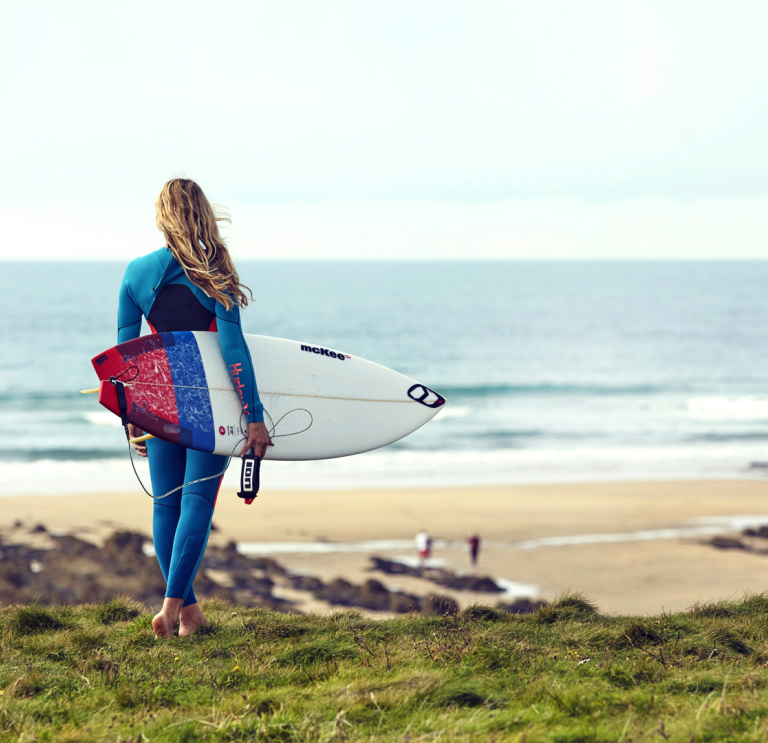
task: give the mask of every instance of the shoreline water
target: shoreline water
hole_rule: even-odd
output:
[[[257,301],[243,313],[243,328],[250,333],[314,340],[394,369],[446,395],[447,404],[432,422],[384,449],[337,461],[271,464],[263,468],[264,487],[275,490],[416,487],[512,483],[761,477],[768,471],[768,375],[760,353],[768,336],[767,263],[570,263],[430,264],[428,281],[411,263],[335,264],[326,271],[315,264],[301,263],[241,264],[241,278],[257,289]],[[115,342],[115,307],[124,266],[86,263],[76,265],[37,263],[33,274],[22,264],[9,265],[0,278],[0,305],[17,319],[0,337],[0,487],[1,493],[135,491],[136,486],[118,419],[78,390],[95,386],[90,359]],[[71,285],[84,281],[90,286],[88,296],[71,293]],[[27,303],[30,293],[48,297],[46,303]],[[237,472],[229,472],[226,485],[233,487]],[[147,481],[144,462],[136,466]]]
[[[710,480],[766,481],[768,472],[768,449],[757,443],[746,449],[742,446],[714,445],[692,449],[669,447],[618,448],[598,450],[512,450],[504,452],[428,452],[378,451],[343,459],[301,462],[265,462],[261,473],[262,489],[278,491],[325,491],[449,487],[496,487],[552,484]],[[38,460],[31,462],[0,462],[0,497],[37,494],[128,493],[142,491],[126,451],[122,458],[76,461]],[[238,464],[234,459],[224,477],[223,488],[237,489],[239,476]],[[134,455],[133,462],[142,483],[152,492],[147,462]]]

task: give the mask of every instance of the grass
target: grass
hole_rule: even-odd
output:
[[[326,616],[296,616],[209,602],[204,607],[214,626],[203,635],[163,642],[154,640],[146,609],[127,600],[77,607],[6,606],[0,609],[0,740],[5,741],[321,741],[639,741],[763,741],[768,737],[768,595],[749,596],[738,602],[694,606],[689,612],[643,618],[602,616],[582,595],[565,595],[531,615],[511,615],[478,605],[452,616],[405,615],[386,621],[370,620],[353,611]]]

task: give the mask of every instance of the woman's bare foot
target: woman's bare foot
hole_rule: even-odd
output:
[[[159,639],[168,639],[173,637],[178,620],[180,611],[183,605],[183,599],[179,598],[169,598],[165,597],[161,611],[153,618],[152,626],[156,636]]]
[[[180,623],[179,636],[183,637],[189,635],[193,634],[198,631],[201,627],[208,627],[209,623],[204,616],[198,603],[196,603],[182,608],[180,615]]]

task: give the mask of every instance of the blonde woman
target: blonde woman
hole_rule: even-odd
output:
[[[190,179],[174,179],[165,184],[156,203],[156,222],[166,241],[166,246],[129,263],[120,291],[118,318],[118,344],[140,335],[142,316],[153,332],[188,331],[218,331],[225,362],[239,368],[244,419],[248,421],[248,439],[243,451],[251,448],[261,458],[271,441],[263,421],[263,408],[260,402],[251,358],[240,325],[240,308],[249,304],[244,290],[225,245],[219,233],[217,222],[228,217],[217,215],[199,186]],[[179,622],[179,636],[189,635],[207,624],[191,587],[206,548],[215,504],[222,476],[189,485],[154,503],[153,524],[154,547],[167,587],[163,607],[152,622],[157,637],[172,637]],[[227,457],[187,449],[156,438],[135,446],[139,455],[148,457],[153,491],[158,496],[182,485],[220,474],[226,467]],[[131,425],[132,436],[144,433]]]

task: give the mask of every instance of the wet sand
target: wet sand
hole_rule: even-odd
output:
[[[447,547],[435,550],[435,558],[456,570],[470,570],[463,540],[475,530],[485,539],[477,572],[538,587],[538,596],[549,599],[565,589],[582,591],[597,601],[603,611],[617,613],[653,613],[683,609],[698,601],[716,600],[768,589],[768,557],[740,551],[721,551],[700,543],[700,538],[684,537],[640,541],[518,548],[522,542],[547,537],[622,533],[683,527],[699,517],[765,516],[768,524],[768,480],[732,480],[539,485],[459,488],[334,491],[263,491],[253,505],[245,506],[232,491],[222,491],[216,508],[214,542],[357,543],[370,540],[411,540],[418,530],[426,527],[434,538],[446,541]],[[140,494],[3,497],[0,527],[4,539],[27,539],[28,529],[39,522],[55,530],[99,542],[117,528],[151,533],[151,500]],[[329,580],[340,576],[357,583],[371,577],[406,591],[424,594],[425,582],[409,576],[385,576],[367,571],[370,555],[413,556],[413,550],[404,548],[309,554],[297,550],[272,555],[287,567]],[[498,597],[465,595],[457,594],[463,605],[476,598],[494,604]],[[25,527],[11,528],[20,519]]]

